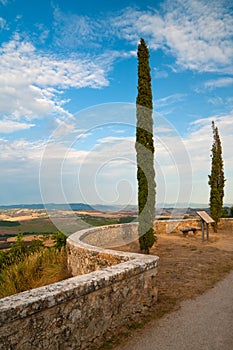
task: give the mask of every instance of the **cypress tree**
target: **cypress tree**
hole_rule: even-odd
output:
[[[145,42],[141,37],[137,52],[138,60],[138,93],[136,101],[137,118],[136,137],[137,169],[138,191],[138,219],[139,223],[138,230],[140,249],[147,254],[157,238],[154,233],[153,225],[155,217],[155,182],[154,159],[153,121],[152,116],[153,104],[152,99],[151,79],[149,61],[149,51]]]
[[[222,155],[222,149],[221,142],[219,134],[218,129],[212,121],[213,138],[213,142],[211,152],[212,163],[211,168],[211,175],[209,175],[209,180],[208,184],[210,185],[210,214],[215,221],[214,228],[215,232],[217,232],[217,225],[222,215],[223,200],[224,194],[224,184],[225,186],[224,169]]]

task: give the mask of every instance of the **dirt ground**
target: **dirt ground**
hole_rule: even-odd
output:
[[[158,308],[162,314],[168,308],[179,307],[180,301],[190,298],[202,293],[206,290],[210,288],[228,272],[233,268],[233,232],[222,231],[218,234],[212,234],[209,242],[201,242],[201,235],[184,237],[178,234],[162,235],[159,236],[158,243],[150,252],[160,257],[160,263],[158,275],[159,301]]]
[[[150,254],[158,255],[160,259],[158,274],[159,303],[176,304],[177,307],[180,301],[189,298],[196,296],[212,286],[233,268],[233,232],[225,230],[219,230],[218,233],[211,233],[209,240],[202,242],[201,237],[201,232],[195,235],[190,234],[186,237],[178,233],[162,234],[158,235],[157,243],[150,249]],[[134,242],[124,247],[116,248],[122,250],[126,250],[134,252],[140,252],[138,242]]]
[[[157,243],[151,248],[150,254],[158,255],[160,260],[157,278],[158,288],[159,292],[158,297],[158,302],[149,315],[144,318],[140,323],[129,327],[128,332],[124,329],[122,337],[131,335],[132,329],[140,328],[151,319],[158,319],[167,313],[175,310],[179,308],[181,301],[191,298],[203,293],[208,289],[214,286],[215,283],[223,278],[229,271],[233,269],[233,231],[219,230],[217,234],[211,233],[209,241],[202,242],[201,237],[201,232],[195,235],[190,234],[186,237],[179,233],[162,234],[158,235]],[[133,252],[140,252],[138,242],[133,242],[126,246],[117,248],[117,250],[125,250]],[[112,345],[107,348],[111,348],[120,341],[122,341],[121,336],[110,342]]]

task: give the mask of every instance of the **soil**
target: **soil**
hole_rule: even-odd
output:
[[[111,348],[125,338],[131,335],[132,329],[136,328],[140,328],[151,319],[158,319],[167,313],[175,310],[179,308],[181,301],[192,298],[203,293],[224,277],[227,273],[233,269],[233,231],[221,229],[216,233],[211,233],[209,241],[202,242],[201,237],[201,232],[195,235],[189,234],[186,238],[181,234],[176,233],[162,234],[158,235],[157,243],[150,249],[150,254],[158,255],[160,259],[157,278],[157,283],[159,292],[157,303],[150,312],[141,322],[128,326],[128,330],[124,329],[120,335],[110,341],[111,345],[107,348]],[[133,242],[126,246],[115,248],[119,250],[135,252],[140,253],[138,242]]]
[[[209,241],[202,242],[201,237],[201,233],[195,235],[190,234],[186,237],[179,233],[162,234],[158,235],[157,243],[150,249],[150,254],[158,255],[160,259],[157,279],[159,292],[159,303],[169,303],[179,305],[179,302],[185,299],[191,298],[201,293],[210,288],[228,272],[233,268],[233,232],[225,230],[219,230],[218,233],[211,233]],[[126,246],[117,248],[117,250],[122,250],[141,253],[137,241]]]

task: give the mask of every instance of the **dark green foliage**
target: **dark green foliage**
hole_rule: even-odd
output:
[[[138,93],[136,102],[137,104],[137,117],[136,140],[137,166],[138,194],[139,220],[139,225],[138,229],[140,248],[144,252],[149,253],[149,249],[154,243],[156,239],[154,232],[153,226],[155,215],[155,188],[154,155],[153,125],[152,112],[153,107],[152,100],[151,78],[150,74],[149,57],[149,51],[145,42],[144,39],[141,39],[138,48]]]
[[[53,238],[55,242],[54,248],[55,246],[55,248],[60,250],[62,247],[66,246],[66,241],[67,237],[63,232],[59,231],[53,234]]]
[[[80,215],[81,219],[91,226],[101,226],[108,225],[117,224],[119,223],[117,219],[115,218],[111,218],[99,216],[95,216],[86,214],[84,215]]]
[[[15,257],[15,258],[19,258],[23,255],[26,255],[27,251],[27,246],[24,244],[23,239],[23,235],[18,233],[16,242],[14,242],[11,246],[11,255]]]
[[[0,220],[0,226],[7,227],[13,227],[20,226],[20,223],[18,221],[14,221]]]
[[[230,217],[233,217],[233,205],[230,209]]]
[[[79,215],[81,219],[91,226],[96,226],[113,225],[117,224],[128,223],[133,221],[137,221],[137,218],[133,216],[122,216],[122,217],[118,219],[117,217],[113,217],[95,216],[86,214],[84,215]]]
[[[222,212],[221,217],[224,218],[228,218],[229,216],[229,212],[228,207],[227,209],[226,207],[222,209]]]
[[[119,221],[120,224],[125,223],[129,223],[133,221],[135,221],[138,219],[132,216],[124,216],[120,218]]]
[[[224,194],[224,187],[225,183],[224,172],[222,153],[221,141],[219,136],[218,129],[212,121],[213,136],[212,155],[211,153],[212,160],[211,171],[211,175],[209,175],[210,195],[210,213],[211,217],[216,221],[214,227],[216,233],[217,230],[217,225],[222,215],[223,200]]]

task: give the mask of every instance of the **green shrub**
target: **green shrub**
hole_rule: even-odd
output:
[[[59,231],[53,234],[53,240],[55,241],[55,245],[54,246],[56,249],[60,249],[65,246],[66,246],[66,241],[67,237],[63,232]]]

